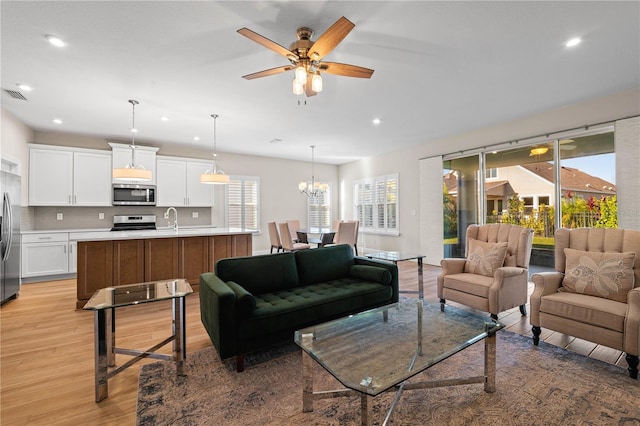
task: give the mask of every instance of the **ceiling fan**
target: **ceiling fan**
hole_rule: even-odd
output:
[[[304,93],[308,96],[313,96],[322,90],[321,72],[342,76],[362,78],[370,78],[375,70],[353,65],[322,61],[325,56],[330,53],[348,34],[356,26],[345,17],[341,17],[316,40],[312,42],[313,30],[307,27],[299,27],[296,32],[298,40],[292,43],[288,49],[247,28],[241,28],[237,32],[257,43],[283,56],[289,60],[290,64],[257,72],[243,76],[244,79],[250,80],[295,70],[295,76],[293,84],[293,93],[300,95]]]

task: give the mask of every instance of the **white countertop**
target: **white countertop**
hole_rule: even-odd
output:
[[[184,228],[179,227],[178,231],[168,228],[159,228],[155,230],[124,231],[110,232],[110,229],[81,229],[24,231],[23,234],[62,233],[69,233],[69,241],[85,241],[108,240],[138,239],[159,238],[166,238],[192,236],[204,236],[227,235],[253,233],[259,232],[251,229],[210,227],[204,226],[197,226],[189,227],[185,226]]]

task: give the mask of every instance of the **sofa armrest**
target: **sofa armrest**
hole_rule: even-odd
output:
[[[532,294],[530,298],[530,324],[534,326],[540,326],[539,316],[541,300],[542,297],[557,292],[561,285],[565,274],[556,271],[552,272],[543,272],[534,274],[531,278],[535,286]]]
[[[230,287],[235,294],[236,298],[236,313],[238,318],[248,318],[256,307],[256,299],[250,292],[240,285],[233,281],[227,281],[226,284],[229,288]]]
[[[389,284],[392,288],[393,292],[392,297],[389,303],[393,303],[398,302],[399,298],[399,279],[398,268],[396,264],[390,262],[374,259],[365,258],[365,257],[356,256],[354,259],[354,265],[360,265],[380,267],[387,269],[391,275],[391,281]]]
[[[631,355],[640,356],[640,287],[636,287],[628,293],[626,319],[625,321],[623,349],[627,354]]]
[[[207,332],[213,344],[216,348],[221,358],[226,358],[236,354],[236,331],[237,327],[236,296],[235,292],[223,281],[213,273],[202,273],[200,277],[199,297],[200,301],[201,321]]]

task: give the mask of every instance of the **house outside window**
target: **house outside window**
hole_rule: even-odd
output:
[[[395,235],[399,235],[398,212],[398,173],[389,175],[381,176],[359,180],[354,182],[354,214],[360,225],[360,231],[367,233],[382,233]]]
[[[253,176],[231,176],[229,184],[226,187],[227,223],[227,227],[251,229],[259,229],[260,218],[259,217],[260,207],[259,202],[260,182],[259,177]]]
[[[308,197],[307,208],[307,222],[310,229],[317,228],[330,228],[332,224],[331,211],[331,185],[328,183],[322,183],[327,186],[327,190],[315,197]]]

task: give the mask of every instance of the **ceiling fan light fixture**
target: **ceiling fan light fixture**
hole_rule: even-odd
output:
[[[226,175],[224,171],[217,169],[216,138],[216,121],[219,115],[215,114],[211,114],[211,116],[214,120],[213,133],[213,170],[208,170],[204,173],[200,175],[200,182],[204,184],[228,184],[230,180],[230,176]]]
[[[321,92],[323,89],[323,83],[321,75],[319,73],[315,73],[313,76],[311,81],[312,85],[312,90],[317,93]]]
[[[143,165],[136,165],[136,156],[135,135],[137,132],[135,125],[135,106],[139,104],[139,102],[135,100],[127,100],[132,106],[132,125],[131,129],[132,137],[132,142],[130,146],[132,155],[130,164],[126,164],[124,168],[114,168],[112,171],[112,178],[127,181],[148,181],[152,179],[152,174],[150,170],[146,170]]]
[[[297,66],[295,70],[295,79],[300,85],[304,85],[306,83],[307,79],[307,71],[303,64]]]
[[[302,95],[304,92],[304,85],[299,83],[297,80],[297,79],[294,78],[292,86],[293,94],[296,95]]]
[[[532,148],[530,152],[530,156],[539,155],[540,155],[544,154],[548,152],[549,148],[545,147],[539,147],[535,148]]]

